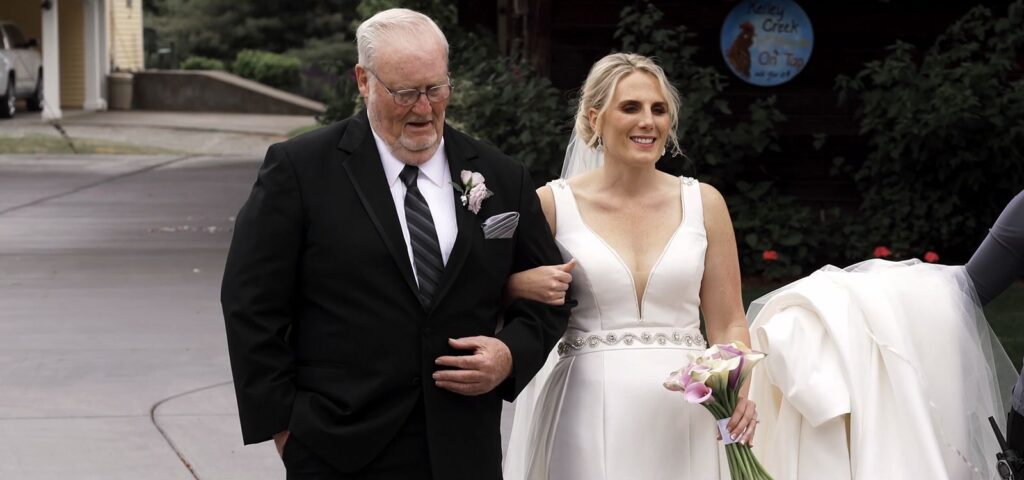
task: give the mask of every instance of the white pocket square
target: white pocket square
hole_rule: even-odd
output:
[[[482,227],[485,239],[507,239],[512,237],[518,225],[520,214],[517,212],[507,212],[495,215],[488,218],[483,222]]]

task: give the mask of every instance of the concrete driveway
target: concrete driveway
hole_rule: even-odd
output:
[[[284,470],[271,443],[242,447],[219,301],[219,285],[236,213],[248,194],[267,145],[311,119],[263,118],[256,116],[135,115],[110,113],[85,115],[65,126],[109,139],[123,128],[147,130],[147,142],[186,135],[198,145],[219,145],[201,135],[248,140],[250,153],[232,156],[215,150],[194,155],[134,156],[86,155],[70,156],[0,155],[0,479],[36,480],[284,479]],[[0,123],[0,133],[8,134],[7,127],[30,129],[42,126],[23,116],[12,123]],[[242,125],[238,133],[211,129]],[[511,418],[507,411],[503,421],[506,437]]]

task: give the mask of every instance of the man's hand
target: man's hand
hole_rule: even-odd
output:
[[[449,339],[449,346],[461,350],[473,350],[473,354],[464,356],[440,356],[434,361],[438,365],[457,368],[459,370],[439,370],[432,375],[436,386],[462,395],[475,396],[489,392],[508,377],[512,369],[512,359],[510,350],[502,341],[492,337],[477,336],[458,339]]]
[[[290,435],[290,431],[286,430],[273,435],[273,439],[279,456],[283,457],[283,450],[286,443]]]

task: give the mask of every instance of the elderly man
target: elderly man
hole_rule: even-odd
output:
[[[501,458],[499,424],[502,399],[511,400],[528,383],[566,327],[572,300],[557,308],[520,300],[502,307],[503,287],[510,273],[561,261],[525,168],[498,151],[445,125],[445,110],[452,88],[447,66],[448,42],[428,16],[395,8],[370,17],[357,30],[359,64],[354,71],[368,110],[340,122],[270,148],[249,199],[239,213],[222,286],[222,300],[244,443],[275,439],[290,479],[499,479]]]

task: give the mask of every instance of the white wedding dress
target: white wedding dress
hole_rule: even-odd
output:
[[[699,186],[695,179],[680,179],[683,220],[652,269],[642,299],[638,302],[633,277],[619,255],[583,221],[569,185],[562,179],[550,183],[556,207],[556,240],[565,259],[576,258],[577,264],[573,271],[572,294],[578,302],[564,336],[542,370],[519,396],[504,467],[506,480],[710,480],[728,477],[724,451],[716,437],[716,423],[703,406],[687,404],[679,393],[668,391],[661,385],[672,371],[683,367],[706,348],[699,329],[699,296],[707,244]]]
[[[749,311],[753,347],[768,354],[754,371],[749,395],[757,404],[761,422],[754,439],[755,453],[774,478],[789,480],[912,479],[991,480],[999,478],[995,470],[998,445],[987,419],[992,415],[1005,431],[1006,404],[1017,375],[980,311],[971,282],[962,268],[913,262],[899,263],[873,260],[844,269],[826,267],[753,303]]]

